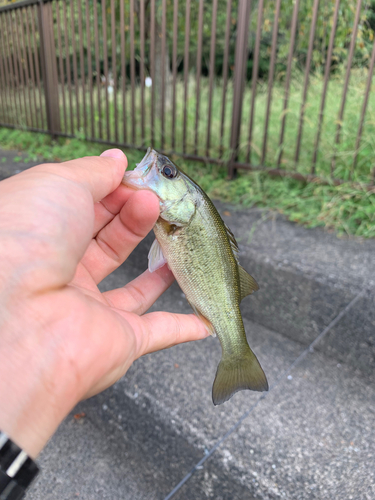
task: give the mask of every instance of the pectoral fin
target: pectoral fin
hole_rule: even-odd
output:
[[[156,238],[155,239],[150,249],[148,256],[148,268],[151,273],[164,266],[167,261],[164,255],[160,245]]]
[[[258,290],[260,288],[255,280],[242,266],[238,265],[239,274],[240,278],[241,296],[241,300],[248,295],[249,295]]]

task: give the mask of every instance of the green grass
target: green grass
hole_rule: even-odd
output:
[[[371,191],[347,184],[339,186],[305,183],[288,178],[273,178],[262,172],[240,172],[237,178],[231,181],[227,180],[227,169],[214,165],[188,161],[174,157],[177,164],[200,184],[205,191],[213,198],[220,199],[244,207],[266,207],[283,214],[290,220],[309,227],[321,226],[327,230],[335,231],[340,236],[356,236],[366,238],[375,238],[375,189]],[[40,157],[53,161],[62,161],[89,155],[98,155],[105,149],[105,145],[89,142],[79,139],[59,139],[53,142],[48,135],[8,129],[0,127],[0,148],[26,151],[30,160],[36,161]],[[143,153],[133,149],[125,149],[131,169],[142,157]]]

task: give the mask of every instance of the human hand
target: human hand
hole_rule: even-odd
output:
[[[82,399],[100,392],[124,375],[135,359],[145,354],[183,342],[204,338],[209,335],[203,324],[193,315],[183,315],[160,312],[144,314],[154,302],[173,282],[173,276],[166,266],[151,274],[148,270],[136,279],[122,288],[103,293],[98,290],[97,284],[126,260],[130,253],[152,228],[159,214],[158,198],[149,191],[133,191],[120,183],[127,165],[126,156],[119,150],[109,150],[100,157],[83,158],[59,164],[40,165],[0,183],[0,429],[7,434],[32,457],[36,456],[70,410]]]

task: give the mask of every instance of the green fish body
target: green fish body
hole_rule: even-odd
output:
[[[151,189],[160,199],[160,216],[154,228],[156,239],[151,248],[149,255],[149,270],[153,271],[167,263],[195,313],[205,324],[212,334],[217,334],[222,348],[222,357],[217,369],[212,391],[212,397],[215,405],[223,403],[239,390],[248,389],[259,391],[268,390],[267,379],[255,355],[250,348],[247,341],[239,305],[243,298],[258,289],[256,282],[239,264],[237,244],[233,235],[227,227],[209,198],[197,184],[179,169],[166,157],[150,149],[143,160],[134,171],[125,174],[124,183],[137,189]]]

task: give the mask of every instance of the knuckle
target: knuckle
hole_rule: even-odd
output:
[[[116,251],[106,240],[102,238],[102,237],[99,232],[98,234],[95,239],[96,239],[98,245],[103,252],[109,257],[117,263],[117,262],[121,262],[121,260],[120,255]]]

